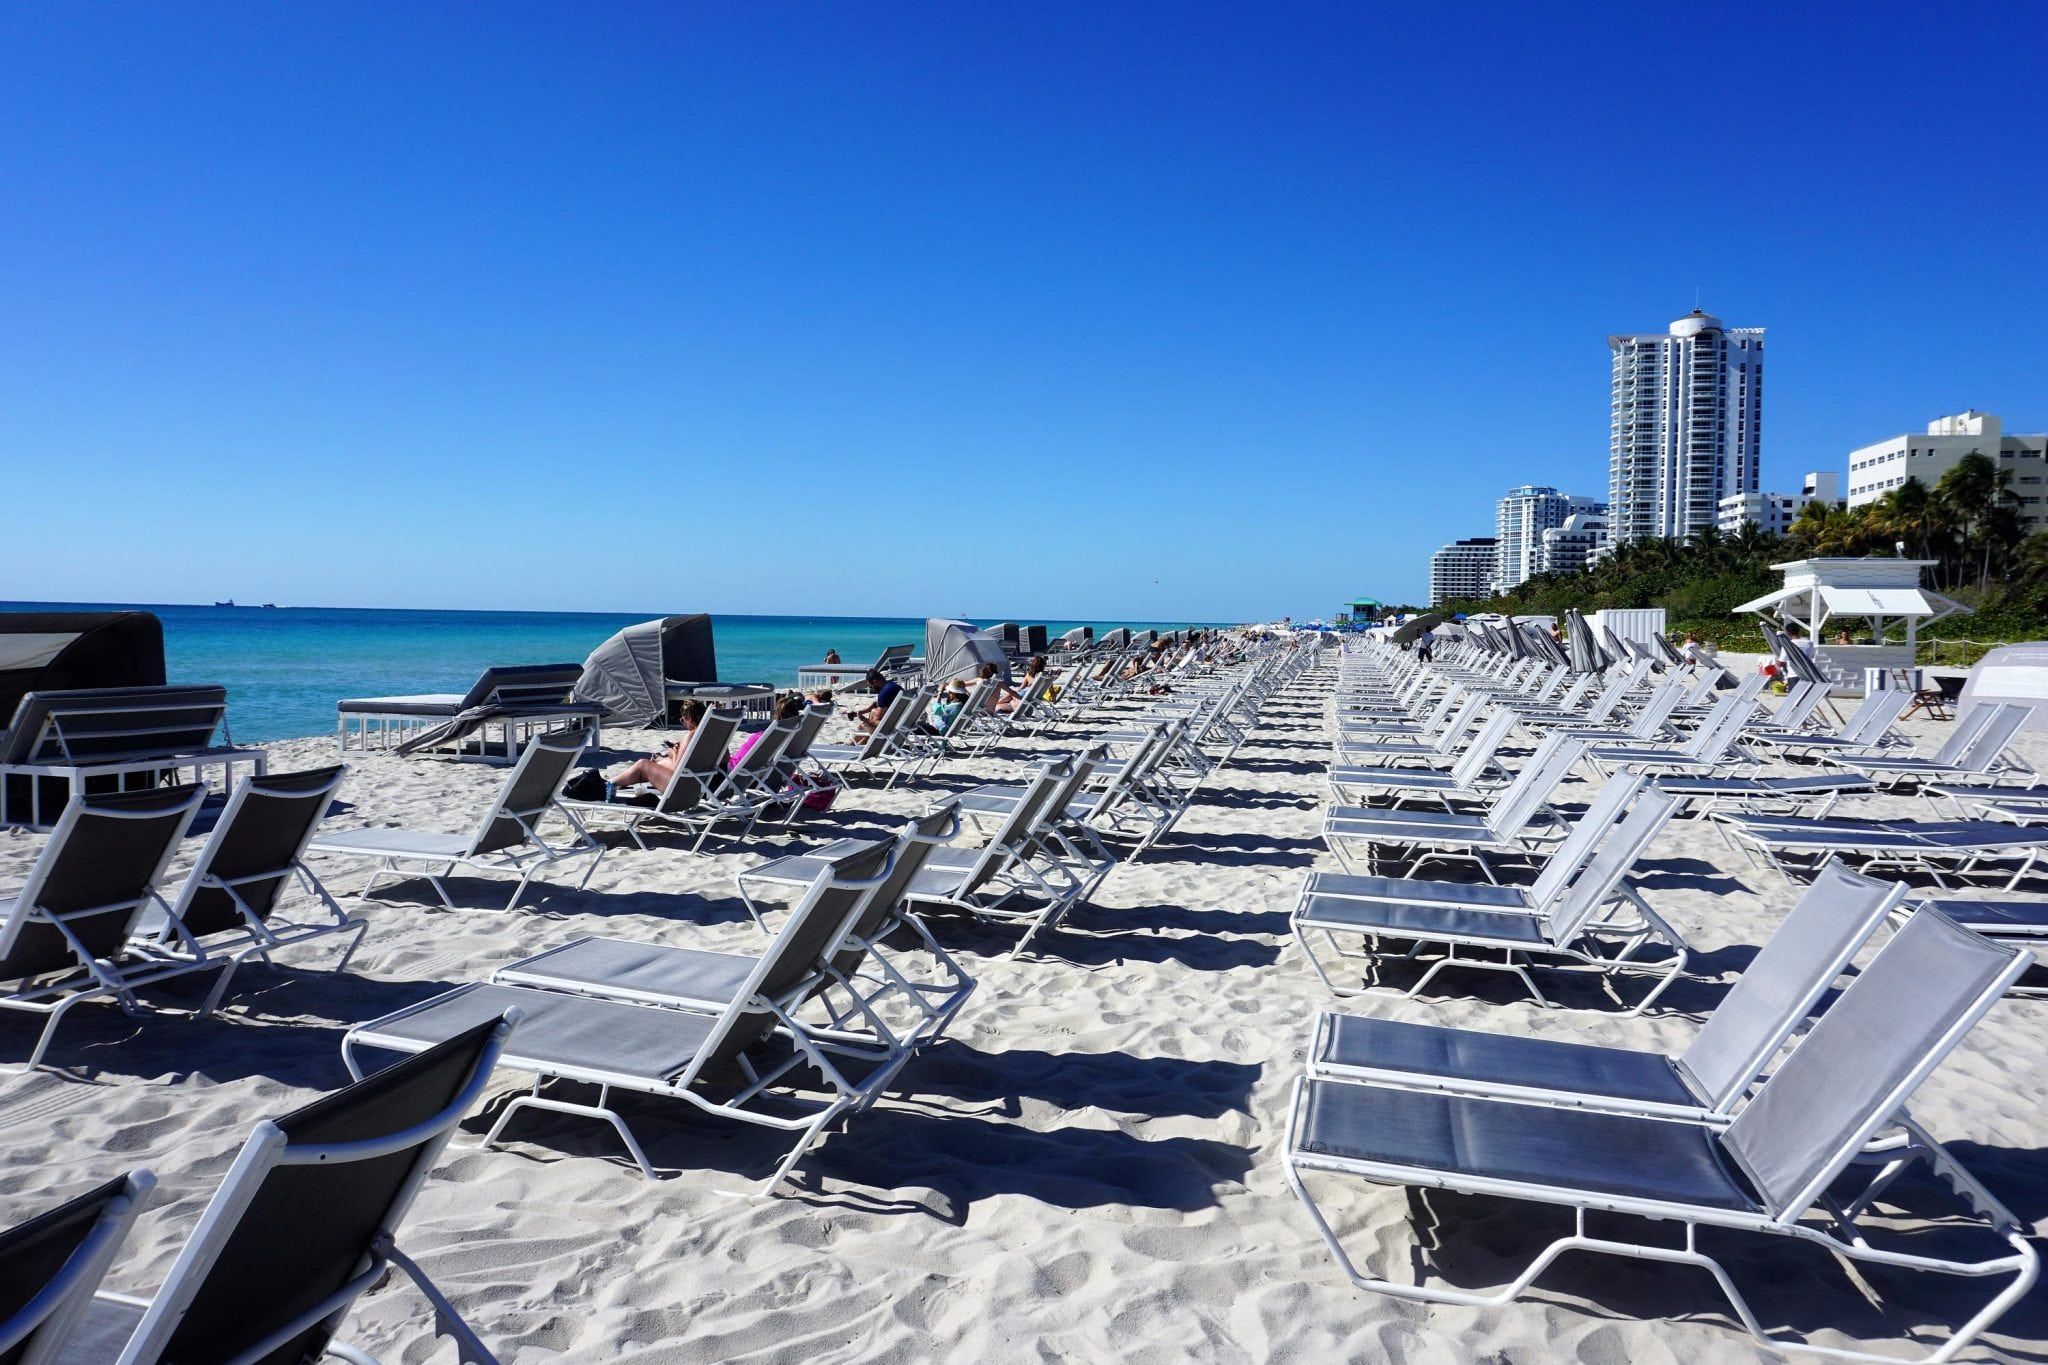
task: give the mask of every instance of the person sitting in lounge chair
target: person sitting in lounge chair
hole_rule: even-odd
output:
[[[1000,677],[1000,667],[991,661],[982,665],[978,672],[978,677],[989,683],[985,709],[994,713],[1007,714],[1013,712],[1022,702],[1022,694]]]
[[[899,684],[886,678],[879,670],[870,669],[865,676],[865,681],[872,694],[870,704],[865,707],[857,707],[846,712],[846,717],[856,723],[856,742],[864,741],[879,723],[896,697],[902,690]]]
[[[703,702],[691,698],[680,704],[679,711],[682,735],[658,754],[639,759],[608,779],[610,786],[617,790],[644,784],[664,790],[671,781],[692,733],[698,726],[707,710]]]

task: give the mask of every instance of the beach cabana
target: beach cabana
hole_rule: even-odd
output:
[[[1093,628],[1088,626],[1078,626],[1064,633],[1057,642],[1062,649],[1075,650],[1086,648],[1092,643],[1094,635]]]
[[[927,622],[924,659],[924,676],[930,682],[942,682],[953,678],[973,676],[984,663],[994,663],[1007,674],[1007,657],[998,638],[965,621],[931,617]]]
[[[90,688],[162,686],[166,682],[163,633],[160,620],[150,612],[128,611],[103,613],[0,612],[0,725],[4,725],[25,694]]]
[[[611,636],[588,657],[572,694],[573,701],[599,705],[606,723],[651,727],[666,721],[669,682],[712,683],[718,679],[712,623],[708,614],[663,617],[631,625]]]
[[[1970,608],[1920,586],[1922,571],[1935,561],[1870,557],[1807,559],[1772,565],[1784,574],[1784,586],[1734,609],[1753,612],[1781,628],[1797,627],[1804,635],[1802,642],[1817,669],[1839,694],[1862,695],[1866,669],[1891,670],[1913,667],[1919,626]],[[1825,632],[1830,621],[1867,621],[1870,644],[1830,644]],[[1887,643],[1887,632],[1903,625],[1904,643]]]
[[[2048,642],[2037,641],[2000,646],[1988,652],[1968,674],[1957,706],[1958,714],[1975,702],[2009,702],[2030,707],[2031,715],[2024,728],[2030,731],[2048,730]]]

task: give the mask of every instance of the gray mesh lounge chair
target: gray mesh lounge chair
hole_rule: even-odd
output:
[[[1317,871],[1305,877],[1293,913],[1297,920],[1330,918],[1342,923],[1342,907],[1318,907],[1315,902],[1357,900],[1488,910],[1515,910],[1534,916],[1548,915],[1558,900],[1624,818],[1628,803],[1641,789],[1639,778],[1605,785],[1573,825],[1563,841],[1547,855],[1542,869],[1531,885],[1493,885]]]
[[[1748,743],[1769,747],[1795,757],[1840,756],[1870,752],[1905,744],[1891,729],[1910,701],[1910,694],[1897,689],[1884,689],[1868,693],[1847,720],[1833,734],[1781,733],[1766,727],[1755,728],[1746,736]]]
[[[1326,986],[1339,996],[1377,994],[1414,998],[1443,971],[1468,968],[1512,974],[1539,1004],[1551,1004],[1529,972],[1534,966],[1589,970],[1606,976],[1641,975],[1655,980],[1647,995],[1626,1012],[1639,1013],[1653,1003],[1683,970],[1689,955],[1683,939],[1624,882],[1627,874],[1670,817],[1676,802],[1639,777],[1620,777],[1607,784],[1583,820],[1599,829],[1617,794],[1635,805],[1586,861],[1577,878],[1538,915],[1519,904],[1472,906],[1471,893],[1487,889],[1451,885],[1441,897],[1389,900],[1323,892],[1303,898],[1292,918],[1296,938]],[[1373,984],[1350,986],[1333,978],[1312,945],[1318,939],[1342,954],[1344,940],[1358,939],[1363,950],[1345,958],[1375,968],[1385,958],[1426,959],[1430,965],[1408,990]],[[1618,894],[1632,906],[1632,923],[1600,913]],[[1653,941],[1662,945],[1661,959],[1637,956]],[[1508,903],[1522,888],[1496,888]],[[1395,941],[1410,945],[1397,953],[1387,946]],[[1575,845],[1559,853],[1577,856]]]
[[[1028,837],[1038,853],[1063,865],[1084,884],[1077,898],[1085,901],[1118,861],[1104,843],[1097,819],[1113,828],[1118,808],[1135,785],[1143,781],[1159,750],[1166,746],[1172,726],[1160,725],[1151,741],[1128,760],[1111,764],[1106,745],[1099,743],[1075,757],[1065,781],[1048,796],[1037,828]],[[1029,783],[1020,785],[989,784],[948,799],[978,827],[1007,820],[1034,787]],[[1094,780],[1107,767],[1108,780],[1097,787]]]
[[[80,1315],[86,1312],[108,1267],[154,1189],[155,1180],[148,1170],[139,1170],[90,1190],[0,1233],[0,1365],[58,1359]]]
[[[2033,871],[2048,843],[2048,827],[2029,827],[1988,820],[1930,821],[1782,817],[1721,811],[1714,814],[1725,836],[1755,862],[1767,863],[1791,881],[1832,856],[1856,859],[1862,868],[1886,867],[1928,875],[1938,886],[1948,886],[1944,875],[1965,878],[1999,870],[2002,863],[2012,867],[2005,889],[2013,890]]]
[[[796,1135],[796,1144],[759,1189],[765,1194],[779,1184],[824,1129],[842,1115],[869,1105],[908,1056],[878,1067],[865,1049],[853,1052],[862,1072],[856,1079],[843,1065],[848,1050],[804,1026],[796,1013],[817,988],[825,957],[837,947],[885,873],[891,845],[879,842],[822,877],[730,993],[728,1004],[710,1013],[501,984],[468,984],[350,1030],[343,1039],[343,1060],[356,1075],[364,1049],[417,1052],[509,1010],[519,1010],[520,1031],[496,1063],[503,1069],[534,1075],[533,1089],[510,1102],[484,1140],[493,1146],[513,1117],[530,1108],[596,1119],[611,1126],[643,1173],[653,1179],[657,1170],[610,1098],[614,1091],[677,1099],[709,1113]],[[808,1070],[823,1079],[825,1099],[777,1091],[785,1078]],[[559,1080],[599,1086],[595,1103],[579,1103],[548,1091]]]
[[[377,866],[357,895],[367,898],[380,879],[425,876],[447,909],[455,908],[442,879],[460,869],[518,877],[505,909],[513,909],[535,875],[563,861],[582,856],[590,858],[579,886],[586,885],[606,850],[559,801],[560,790],[587,741],[580,730],[537,735],[528,744],[473,832],[465,834],[398,828],[373,828],[316,837],[308,847],[310,852],[377,859]],[[551,812],[561,815],[571,830],[567,841],[552,842],[540,833],[542,824]]]
[[[1984,818],[2007,820],[2018,824],[2032,824],[2048,820],[2048,786],[2020,786],[1992,783],[1962,783],[1928,783],[1922,789],[1922,795],[1952,803],[1958,815],[1967,815],[1973,812]]]
[[[818,771],[843,786],[846,775],[874,773],[886,765],[891,771],[885,789],[892,788],[907,763],[915,757],[917,750],[910,744],[912,723],[921,712],[929,693],[925,689],[906,686],[900,689],[871,731],[863,738],[850,744],[811,744],[807,757],[810,764]]]
[[[1904,1111],[1905,1102],[2024,968],[2022,956],[1923,910],[1895,935],[1730,1122],[1611,1114],[1330,1079],[1304,1078],[1296,1086],[1284,1152],[1287,1179],[1340,1268],[1359,1287],[1410,1300],[1490,1308],[1518,1298],[1561,1254],[1589,1250],[1701,1268],[1713,1275],[1745,1329],[1761,1344],[1846,1358],[1891,1362],[1899,1357],[1766,1332],[1717,1258],[1697,1240],[1701,1227],[1786,1237],[1818,1245],[1851,1264],[1960,1277],[2011,1277],[1986,1304],[1920,1360],[1950,1360],[2033,1287],[2040,1263],[2024,1226]],[[1573,1210],[1575,1229],[1547,1246],[1513,1283],[1494,1291],[1386,1279],[1353,1261],[1307,1185],[1329,1176],[1539,1203]],[[1856,1220],[1870,1212],[1895,1174],[1922,1161],[2008,1249],[1984,1260],[1958,1260],[1952,1227],[1936,1227],[1923,1239],[1869,1239]],[[1681,1245],[1624,1239],[1624,1229],[1589,1233],[1589,1213],[1633,1214],[1683,1228]],[[1903,1133],[1886,1165],[1851,1199],[1829,1191],[1887,1127]]]
[[[1912,782],[1994,779],[2004,774],[2021,773],[2033,778],[2035,769],[2011,748],[2016,736],[2032,717],[2032,707],[2022,704],[1979,703],[1956,719],[1956,732],[1933,758],[1880,754],[1840,757],[1837,761],[1872,778],[1888,790]]]
[[[239,765],[261,775],[267,764],[263,749],[234,746],[226,726],[227,689],[217,685],[175,685],[40,691],[23,695],[0,738],[0,823],[45,831],[74,795],[87,791],[146,790],[189,770],[196,782],[212,767],[222,769],[222,786],[231,785]]]
[[[252,1362],[313,1361],[325,1354],[375,1365],[374,1357],[333,1339],[354,1300],[395,1269],[408,1277],[433,1308],[435,1333],[450,1337],[465,1365],[496,1365],[495,1358],[420,1267],[396,1245],[397,1228],[454,1130],[482,1094],[513,1021],[489,1017],[429,1050],[254,1129],[156,1293],[147,1299],[102,1292],[80,1315],[65,1359],[128,1365],[163,1365],[175,1361]]]
[[[1686,741],[1613,745],[1595,744],[1586,751],[1588,759],[1597,771],[1622,770],[1657,773],[1672,772],[1699,774],[1710,773],[1734,765],[1755,762],[1736,746],[1753,714],[1765,680],[1761,675],[1751,675],[1743,684],[1718,698],[1697,731]]]
[[[698,844],[709,831],[710,823],[694,817],[705,806],[708,795],[725,781],[727,748],[740,720],[737,712],[724,710],[706,711],[687,741],[669,781],[650,803],[632,798],[607,802],[563,797],[561,803],[589,828],[623,830],[643,850],[648,847],[640,828],[649,822],[690,829],[702,826]]]
[[[1668,773],[1659,775],[1659,785],[1682,801],[1694,819],[1722,809],[1748,813],[1826,817],[1842,796],[1873,793],[1876,785],[1867,777],[1847,771],[1819,771],[1779,775],[1724,775],[1692,776]]]
[[[2048,968],[2048,901],[1949,898],[1941,897],[1918,902],[1939,911],[1970,930],[1992,940],[2033,955],[2039,967]],[[2015,997],[2048,998],[2048,985],[2038,975],[2017,981],[2008,992]]]
[[[1392,763],[1449,768],[1456,764],[1461,741],[1488,703],[1484,697],[1471,695],[1455,708],[1442,728],[1433,734],[1412,737],[1353,741],[1341,736],[1334,750],[1335,760],[1348,766]]]
[[[404,754],[456,745],[455,755],[505,763],[514,762],[525,740],[554,729],[583,729],[596,743],[603,707],[593,702],[574,702],[571,695],[584,672],[580,663],[494,666],[485,670],[465,693],[426,694],[346,699],[337,702],[337,746],[341,753],[392,750]],[[481,736],[474,746],[462,743],[473,733]],[[493,726],[500,732],[495,744],[490,737]]]
[[[368,928],[367,921],[347,915],[303,859],[346,771],[340,764],[325,768],[245,778],[235,787],[220,818],[168,911],[146,911],[136,931],[151,952],[191,957],[196,966],[219,965],[223,968],[201,1012],[210,1013],[224,996],[237,968],[252,956],[268,961],[277,950],[328,936],[346,936],[346,945],[330,970],[343,971]],[[278,912],[295,880],[324,914],[290,919]]]
[[[843,942],[826,956],[811,1002],[827,1016],[823,1026],[810,1026],[814,1035],[856,1049],[866,1048],[885,1063],[938,1037],[974,989],[974,981],[901,906],[902,898],[934,849],[944,845],[960,827],[956,809],[948,802],[909,823],[894,841],[887,871],[847,930]],[[492,982],[570,992],[709,1013],[725,1010],[757,961],[757,956],[585,936],[494,972]],[[777,861],[812,868],[809,885],[844,874],[847,861],[869,857],[876,842],[845,841],[807,856]],[[885,950],[879,942],[895,928],[917,937],[932,969],[911,969],[901,953]]]
[[[1514,713],[1502,707],[1492,712],[1452,768],[1447,771],[1340,764],[1330,764],[1327,779],[1333,798],[1345,804],[1371,804],[1372,797],[1380,797],[1397,806],[1413,798],[1430,797],[1449,809],[1453,800],[1476,801],[1483,799],[1509,777],[1496,756],[1517,722]]]
[[[1692,1118],[1729,1113],[1858,951],[1906,895],[1906,887],[1860,876],[1833,862],[1826,866],[1721,1001],[1684,1053],[1678,1056],[1505,1033],[1408,1023],[1389,1019],[1325,1013],[1318,1020],[1309,1050],[1310,1074],[1626,1113]]]
[[[1353,855],[1361,852],[1369,874],[1388,862],[1406,864],[1409,874],[1432,860],[1460,860],[1475,863],[1489,881],[1497,881],[1493,858],[1526,859],[1536,854],[1546,841],[1538,827],[1559,838],[1565,824],[1547,804],[1584,752],[1584,743],[1560,732],[1546,737],[1537,752],[1491,806],[1479,812],[1397,810],[1355,806],[1332,806],[1325,813],[1321,837],[1348,872],[1357,870]]]
[[[74,798],[60,817],[17,893],[0,900],[0,1008],[44,1016],[46,1021],[26,1065],[39,1066],[57,1028],[70,1008],[89,999],[110,998],[131,1014],[138,1012],[137,989],[199,970],[217,970],[226,964],[164,957],[137,949],[132,936],[145,911],[157,901],[156,886],[204,797],[203,787],[189,785],[121,795],[91,795]]]
[[[915,912],[924,908],[961,913],[996,922],[1023,925],[1024,931],[1011,952],[1020,953],[1040,932],[1055,926],[1087,894],[1089,883],[1061,858],[1048,854],[1041,830],[1054,814],[1050,804],[1072,777],[1073,759],[1057,759],[1041,764],[1024,794],[981,850],[949,850],[931,859],[906,892],[907,908]]]

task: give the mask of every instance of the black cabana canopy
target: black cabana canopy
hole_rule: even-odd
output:
[[[85,688],[159,686],[166,682],[161,620],[148,611],[99,613],[0,612],[0,726],[4,726],[25,693]]]

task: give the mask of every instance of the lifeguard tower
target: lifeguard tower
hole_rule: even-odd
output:
[[[1772,565],[1786,576],[1783,588],[1735,608],[1756,613],[1784,627],[1796,625],[1804,635],[1800,642],[1839,695],[1863,695],[1867,670],[1910,670],[1914,665],[1919,625],[1971,609],[1920,586],[1922,571],[1935,561],[1868,557],[1807,559]],[[1841,644],[1836,639],[1847,628],[1853,643]],[[1889,639],[1902,625],[1903,643]]]

